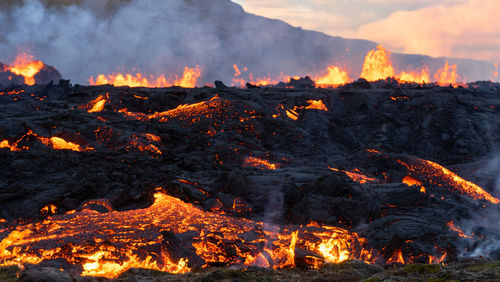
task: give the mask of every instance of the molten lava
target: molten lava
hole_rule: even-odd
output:
[[[89,80],[90,85],[99,85],[110,84],[116,86],[143,87],[165,87],[178,86],[186,88],[192,88],[196,87],[197,80],[201,75],[201,68],[197,66],[193,68],[185,67],[183,74],[181,77],[167,79],[165,75],[155,76],[148,76],[140,73],[132,74],[122,74],[122,73],[106,75],[102,74],[98,75],[95,80],[92,75]]]
[[[472,236],[468,235],[465,234],[460,228],[461,227],[456,226],[453,221],[451,221],[447,223],[447,225],[449,228],[451,230],[457,233],[460,237],[467,238],[473,238]]]
[[[33,56],[26,53],[20,53],[17,57],[13,65],[6,68],[11,72],[17,75],[20,75],[24,77],[24,83],[28,85],[34,85],[36,82],[34,76],[44,67],[44,63],[40,61],[33,60]]]
[[[378,182],[377,179],[370,177],[367,176],[361,173],[359,169],[356,169],[352,171],[340,170],[336,168],[331,167],[327,167],[331,170],[338,172],[342,172],[346,174],[352,180],[361,184]]]
[[[28,263],[36,264],[46,261],[56,261],[64,269],[80,269],[82,275],[102,276],[110,278],[116,277],[131,267],[154,269],[174,273],[184,273],[189,271],[195,260],[204,267],[215,264],[250,266],[251,265],[271,266],[278,268],[295,266],[297,248],[308,250],[328,262],[339,262],[349,259],[359,259],[370,262],[373,258],[371,252],[363,248],[365,241],[356,234],[340,228],[320,226],[316,224],[305,226],[276,226],[204,211],[173,197],[156,192],[154,204],[148,208],[121,212],[112,210],[106,213],[100,213],[85,207],[81,211],[51,216],[41,222],[17,225],[12,231],[1,230],[0,255],[0,265],[22,265]],[[168,232],[178,234],[190,234],[191,239],[182,241],[186,246],[181,249],[181,257],[177,256],[171,240],[166,238]],[[110,206],[103,202],[103,206]]]
[[[327,107],[325,105],[322,100],[308,100],[307,103],[309,103],[309,106],[306,106],[305,109],[314,109],[319,110],[328,111]]]
[[[442,166],[434,162],[415,158],[408,161],[396,160],[401,164],[407,168],[410,174],[420,179],[425,179],[425,181],[431,184],[442,186],[446,185],[451,187],[456,191],[464,195],[477,200],[486,200],[494,204],[500,203],[500,200],[490,194],[477,185],[464,179]]]
[[[257,158],[253,157],[247,157],[244,162],[244,166],[249,167],[255,167],[265,169],[275,170],[280,165],[272,163],[267,160]]]
[[[51,147],[55,150],[61,150],[84,151],[91,151],[95,149],[88,146],[83,148],[82,146],[59,137],[51,137],[49,138],[38,135],[31,130],[28,130],[28,132],[15,142],[11,144],[8,140],[4,140],[0,142],[0,148],[8,148],[12,151],[16,151],[27,150],[30,148],[28,147],[19,145],[20,142],[30,137],[34,137],[42,143],[47,146]]]
[[[420,192],[425,193],[426,193],[425,187],[423,186],[421,182],[409,176],[405,176],[401,182],[409,186],[416,186],[420,187]]]
[[[438,84],[443,86],[457,83],[458,77],[457,71],[457,67],[458,66],[454,65],[449,66],[448,61],[446,61],[444,66],[438,70],[434,77]]]

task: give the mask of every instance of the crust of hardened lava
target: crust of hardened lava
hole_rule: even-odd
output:
[[[318,270],[293,269],[275,270],[253,267],[244,269],[216,268],[198,269],[186,274],[171,274],[158,271],[143,269],[131,269],[114,279],[110,279],[95,277],[89,277],[73,276],[66,272],[53,268],[29,268],[23,271],[14,266],[8,267],[0,267],[0,281],[83,281],[87,282],[100,281],[365,281],[369,282],[380,281],[498,281],[500,277],[500,261],[481,259],[472,259],[446,265],[428,264],[415,264],[385,268],[371,265],[358,261],[348,261],[338,264],[326,264]]]

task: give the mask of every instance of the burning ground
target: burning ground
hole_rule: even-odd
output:
[[[389,79],[371,83],[362,80],[334,89],[275,87],[244,89],[223,87],[220,83],[217,88],[141,88],[69,85],[65,80],[58,84],[13,86],[0,89],[0,154],[4,164],[0,174],[0,264],[63,269],[75,275],[116,277],[131,268],[143,268],[182,274],[218,266],[317,269],[326,264],[355,259],[378,265],[455,262],[473,252],[479,244],[494,235],[494,230],[469,224],[470,220],[498,211],[498,197],[494,191],[494,175],[477,177],[475,172],[498,146],[500,85],[491,83],[473,83],[463,87],[443,87],[435,85],[403,84]],[[483,247],[481,255],[497,258],[498,250]]]

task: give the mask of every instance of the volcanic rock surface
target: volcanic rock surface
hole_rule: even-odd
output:
[[[394,263],[453,261],[492,231],[486,229],[461,231],[460,223],[499,208],[491,177],[477,177],[473,172],[481,168],[491,152],[498,149],[500,133],[500,85],[487,82],[471,83],[467,88],[400,84],[391,80],[369,83],[361,80],[336,89],[238,88],[141,88],[69,85],[64,80],[58,85],[1,87],[0,100],[0,156],[3,164],[0,173],[0,220],[0,239],[5,239],[16,226],[48,219],[69,220],[74,209],[82,217],[89,208],[100,214],[131,211],[142,209],[146,212],[154,201],[153,195],[159,191],[196,206],[200,215],[207,213],[223,214],[225,219],[246,220],[279,226],[304,226],[312,222],[316,225],[342,228],[358,234],[365,249],[374,250],[370,261],[381,264]],[[170,258],[189,258],[190,266],[202,266],[209,261],[189,246],[194,233],[173,234],[163,230],[162,235]],[[325,259],[318,255],[295,250],[295,264],[309,267]],[[239,239],[230,244],[252,248]],[[307,240],[308,232],[298,234],[299,240]],[[244,236],[260,236],[260,231],[251,231]],[[231,261],[220,261],[218,265],[230,265]]]

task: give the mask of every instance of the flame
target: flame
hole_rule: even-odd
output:
[[[424,187],[420,181],[416,180],[416,179],[409,176],[405,176],[401,182],[409,186],[419,186],[420,188],[420,192],[425,193],[426,193],[425,187]]]
[[[315,78],[314,79],[317,87],[335,87],[337,86],[346,84],[350,82],[351,80],[349,77],[347,72],[342,70],[340,67],[336,66],[329,66],[328,69],[328,73],[327,75]]]
[[[51,204],[49,205],[48,205],[44,207],[40,210],[41,213],[46,214],[55,214],[57,211],[57,207],[55,205]]]
[[[388,78],[386,77],[394,77],[395,73],[391,62],[389,58],[390,53],[383,47],[380,44],[377,49],[369,51],[365,58],[362,72],[360,77],[365,79],[369,81],[375,81]]]
[[[402,251],[401,249],[397,249],[392,255],[387,262],[389,264],[399,263],[400,264],[405,264],[405,261],[403,256]]]
[[[14,231],[0,230],[0,236],[4,237],[0,244],[0,265],[22,265],[26,263],[36,264],[45,261],[57,260],[66,262],[68,266],[79,266],[83,268],[82,275],[100,276],[114,278],[130,268],[135,267],[159,270],[174,273],[184,273],[190,271],[188,258],[172,258],[161,232],[165,230],[175,233],[191,232],[193,237],[192,241],[193,253],[205,262],[205,266],[213,264],[240,265],[250,265],[258,262],[262,265],[272,265],[276,268],[293,267],[297,248],[305,249],[323,256],[327,261],[338,262],[348,259],[360,259],[368,262],[372,262],[372,252],[363,248],[366,241],[355,233],[336,227],[320,226],[316,224],[305,226],[277,226],[205,211],[171,196],[158,192],[154,196],[155,200],[152,206],[142,209],[101,213],[88,209],[77,212],[55,215],[42,221],[15,226]],[[254,239],[243,240],[244,234],[249,233],[257,234]]]
[[[278,165],[273,163],[270,163],[269,161],[253,157],[247,157],[244,161],[244,166],[249,167],[257,167],[266,169],[273,170],[277,169]]]
[[[494,63],[495,70],[493,74],[493,75],[495,78],[498,77],[498,73],[499,75],[498,70],[499,63],[497,62],[498,63]]]
[[[462,194],[477,200],[486,200],[494,204],[500,203],[500,200],[494,197],[477,185],[464,179],[442,166],[431,161],[418,159],[412,159],[411,161],[407,162],[400,160],[396,160],[401,164],[405,166],[411,173],[416,175],[421,179],[426,179],[429,183],[441,186],[445,184],[449,185]]]
[[[20,53],[17,57],[13,65],[6,68],[11,72],[17,75],[20,75],[24,77],[24,83],[28,85],[34,85],[36,81],[35,82],[34,76],[44,67],[44,63],[40,61],[33,60],[33,56],[26,53]]]
[[[178,86],[186,88],[195,88],[198,79],[201,75],[201,69],[198,65],[193,68],[185,67],[183,74],[180,78],[172,79],[168,79],[163,75],[159,75],[158,77],[145,75],[140,73],[132,74],[122,74],[122,73],[106,75],[100,73],[94,81],[93,75],[89,79],[90,85],[99,85],[110,84],[119,87],[119,86],[140,87],[165,87]]]
[[[473,238],[472,236],[468,235],[465,234],[459,227],[454,224],[453,220],[449,222],[448,221],[447,226],[448,226],[450,230],[455,231],[460,237],[467,238]]]
[[[455,64],[450,66],[447,61],[446,61],[444,66],[438,70],[434,77],[435,77],[436,82],[437,81],[439,85],[443,85],[456,84],[457,82],[458,76],[456,71],[457,69],[457,65]]]
[[[325,105],[322,100],[308,100],[307,103],[309,103],[309,106],[305,107],[305,109],[315,109],[319,110],[328,111],[327,107]]]
[[[420,72],[417,71],[413,72],[407,72],[403,71],[399,74],[398,79],[399,81],[406,82],[413,82],[422,83],[429,82],[431,81],[429,72],[428,68],[425,68],[420,70]]]

